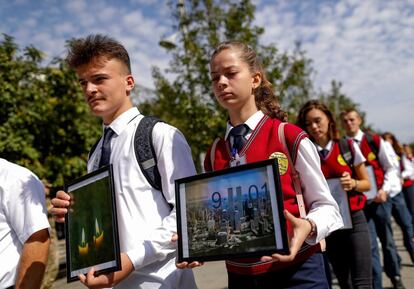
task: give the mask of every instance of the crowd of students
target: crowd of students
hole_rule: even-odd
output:
[[[381,136],[361,130],[362,119],[357,110],[351,109],[342,112],[340,116],[345,133],[344,137],[340,138],[333,115],[324,104],[317,100],[311,100],[302,107],[297,118],[298,125],[307,131],[320,153],[321,167],[328,182],[336,178],[340,178],[342,189],[347,191],[351,213],[352,225],[350,229],[338,230],[327,237],[327,255],[340,284],[341,288],[382,288],[382,270],[390,279],[394,288],[404,288],[400,274],[401,260],[396,248],[391,225],[391,215],[402,229],[404,240],[404,245],[413,262],[413,244],[414,238],[412,224],[412,196],[409,195],[414,179],[412,158],[403,153],[403,147],[391,133],[386,133]],[[381,244],[383,258],[382,267],[378,246],[378,240]],[[347,175],[351,175],[350,185],[346,184]]]
[[[271,85],[255,52],[243,42],[229,41],[218,45],[211,56],[210,69],[213,92],[218,102],[228,113],[227,125],[222,137],[214,140],[206,155],[204,166],[207,172],[276,157],[287,165],[280,174],[289,242],[289,255],[275,254],[253,258],[226,261],[229,289],[254,288],[331,289],[330,263],[341,288],[382,288],[382,270],[378,243],[379,239],[384,257],[384,270],[395,288],[404,288],[400,272],[400,260],[395,245],[391,224],[391,215],[395,218],[404,235],[404,244],[414,263],[413,229],[414,219],[414,178],[413,157],[409,146],[401,146],[392,134],[376,135],[361,130],[362,120],[356,109],[345,110],[340,116],[346,136],[339,136],[335,118],[324,104],[312,99],[300,109],[296,125],[286,122],[286,113],[281,109]],[[157,187],[148,181],[135,157],[136,151],[135,135],[139,124],[145,118],[132,104],[130,96],[134,83],[128,53],[120,43],[109,37],[101,35],[92,35],[70,43],[67,63],[75,70],[87,102],[93,114],[103,118],[103,136],[90,154],[87,167],[89,173],[111,163],[114,169],[115,198],[118,205],[118,221],[122,269],[116,272],[96,274],[94,269],[79,275],[80,281],[89,288],[143,288],[184,289],[197,288],[191,269],[204,264],[199,261],[176,263],[176,218],[173,180],[196,174],[189,147],[179,130],[165,123],[157,123],[152,130],[154,161],[161,186]],[[58,222],[64,222],[71,200],[70,195],[60,190],[53,200],[51,212]],[[4,287],[20,288],[12,277]],[[345,207],[337,196],[345,197]],[[14,265],[9,271],[19,269]]]

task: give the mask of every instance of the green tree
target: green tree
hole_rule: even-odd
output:
[[[372,130],[372,127],[365,122],[365,112],[361,111],[358,104],[348,97],[341,91],[342,83],[332,80],[331,83],[330,91],[326,93],[321,91],[319,97],[323,103],[325,103],[333,114],[337,123],[337,126],[339,130],[341,135],[344,135],[344,131],[341,125],[340,113],[346,110],[351,108],[355,109],[360,112],[362,119],[363,119],[364,127]]]
[[[274,44],[268,45],[261,45],[258,40],[265,30],[253,24],[254,19],[255,7],[249,0],[236,1],[228,0],[217,1],[213,0],[178,0],[178,4],[170,3],[175,21],[175,42],[164,40],[159,43],[173,56],[169,68],[164,72],[157,68],[153,68],[153,77],[155,82],[156,98],[140,103],[140,108],[144,113],[156,115],[176,126],[184,133],[192,148],[193,156],[199,169],[200,161],[199,157],[211,143],[214,136],[222,135],[227,117],[225,112],[216,102],[212,93],[209,75],[209,58],[213,49],[219,42],[232,39],[241,41],[246,43],[256,50],[262,60],[267,71],[270,82],[274,84],[283,105],[291,112],[309,98],[313,90],[309,76],[312,72],[309,60],[305,56],[299,44],[293,54],[280,53]]]
[[[32,46],[26,47],[21,52],[11,36],[3,35],[3,39],[0,43],[0,111],[0,155],[8,160],[22,165],[32,170],[42,179],[46,179],[54,185],[62,185],[64,181],[72,179],[85,173],[86,167],[87,152],[99,135],[99,120],[91,116],[79,87],[75,73],[69,69],[61,59],[55,59],[52,66],[42,66],[43,53]]]

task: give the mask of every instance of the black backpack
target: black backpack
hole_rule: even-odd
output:
[[[134,139],[134,145],[136,158],[141,170],[145,177],[152,187],[162,192],[162,188],[161,179],[157,164],[157,160],[155,152],[153,145],[152,136],[152,131],[156,123],[163,121],[156,117],[152,116],[145,116],[140,122],[135,132]],[[100,140],[100,138],[92,147],[89,153],[89,157],[93,154]]]
[[[367,140],[367,142],[370,148],[377,158],[378,158],[379,148],[373,138],[372,134],[365,132],[365,136]]]
[[[340,152],[346,163],[352,170],[353,172],[354,170],[354,152],[353,148],[351,148],[350,142],[345,138],[341,138],[339,141],[339,146]]]

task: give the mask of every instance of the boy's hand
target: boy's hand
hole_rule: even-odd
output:
[[[56,197],[51,200],[52,208],[51,207],[50,212],[54,217],[56,222],[60,222],[61,223],[65,222],[65,215],[68,211],[67,207],[68,208],[70,204],[71,200],[70,195],[63,191],[58,191],[56,195]]]

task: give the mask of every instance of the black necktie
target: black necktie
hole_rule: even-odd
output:
[[[111,150],[111,139],[114,134],[114,131],[109,127],[108,127],[104,129],[104,133],[103,142],[101,149],[101,155],[99,165],[99,167],[101,167],[109,164],[110,160]]]
[[[320,154],[324,159],[326,156],[329,152],[329,150],[325,149],[323,149],[319,151]]]
[[[233,144],[232,148],[237,150],[239,153],[247,141],[246,136],[249,131],[249,127],[245,124],[241,124],[232,128],[229,134],[231,136],[233,136]]]

